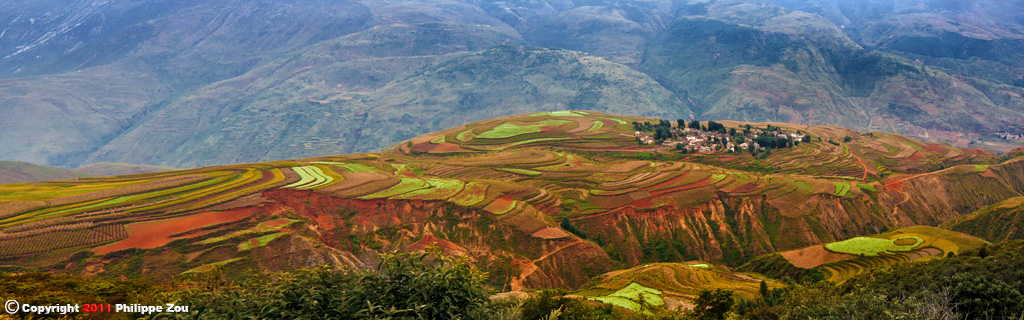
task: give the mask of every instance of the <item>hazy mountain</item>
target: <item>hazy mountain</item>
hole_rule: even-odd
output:
[[[725,119],[843,125],[857,129],[896,132],[930,140],[1002,151],[1024,144],[1024,140],[1004,140],[1024,134],[1024,57],[1023,5],[1014,1],[877,0],[850,2],[820,0],[612,1],[217,1],[10,1],[3,1],[0,26],[0,158],[67,167],[102,161],[157,164],[184,167],[376,150],[410,137],[476,120],[543,109],[588,109],[672,118]]]

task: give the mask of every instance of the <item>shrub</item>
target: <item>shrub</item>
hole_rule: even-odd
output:
[[[267,277],[255,277],[228,290],[208,292],[184,292],[181,305],[191,305],[190,313],[179,318],[225,319],[232,318],[321,319],[461,319],[485,305],[487,295],[483,285],[485,279],[484,274],[468,264],[465,259],[445,257],[434,247],[422,253],[394,253],[381,255],[382,260],[376,271],[351,270],[336,270],[326,267],[277,274]]]
[[[719,289],[713,291],[705,290],[700,291],[696,300],[693,312],[697,319],[712,319],[716,320],[725,319],[725,317],[730,311],[734,303],[733,296],[733,292],[729,290]]]

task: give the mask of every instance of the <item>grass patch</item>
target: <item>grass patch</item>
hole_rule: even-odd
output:
[[[590,133],[588,132],[594,132],[601,129],[602,128],[604,123],[601,121],[594,121],[592,126],[584,132]]]

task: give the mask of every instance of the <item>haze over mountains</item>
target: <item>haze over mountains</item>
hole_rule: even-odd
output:
[[[1024,23],[1024,3],[1017,1],[783,1],[299,1],[17,1],[0,1],[0,136],[0,158],[69,168],[102,161],[186,167],[374,151],[419,135],[492,117],[546,110],[580,109],[665,118],[722,119],[840,125],[860,130],[894,132],[930,140],[1000,151],[1024,144],[1024,140],[1004,140],[1024,134]]]

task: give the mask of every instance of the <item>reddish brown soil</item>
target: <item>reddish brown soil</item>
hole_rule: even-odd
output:
[[[237,221],[252,216],[258,209],[253,207],[245,207],[232,210],[216,212],[205,212],[188,216],[170,219],[137,223],[127,225],[129,236],[124,240],[93,249],[93,251],[100,255],[115,251],[131,248],[137,248],[148,249],[162,246],[176,239],[169,236],[212,225]],[[182,238],[192,237],[197,235],[190,235]]]
[[[911,155],[907,160],[910,161],[918,161],[924,158],[926,154],[923,152],[918,151]]]
[[[432,150],[436,145],[429,143],[421,143],[413,146],[413,150],[417,152],[428,152]]]
[[[855,255],[837,253],[831,252],[825,249],[823,244],[796,250],[779,253],[785,258],[791,262],[795,266],[802,268],[813,268],[827,263],[836,262],[848,259],[855,258]]]
[[[292,221],[284,219],[272,219],[274,220],[270,220],[260,223],[268,227],[273,228],[278,228]]]
[[[742,186],[732,190],[731,190],[727,192],[734,193],[743,193],[754,192],[752,191],[758,190],[758,186],[753,184],[748,183]]]
[[[945,151],[945,149],[938,145],[933,144],[929,144],[923,148],[924,151],[933,152],[941,152]]]
[[[438,247],[446,254],[458,256],[463,256],[469,253],[465,248],[449,241],[437,238],[431,234],[426,234],[418,241],[409,245],[408,249],[411,251],[419,251],[433,245]]]
[[[569,237],[569,234],[559,229],[551,227],[547,227],[539,230],[531,234],[531,236],[544,239],[557,239],[562,238]]]
[[[430,151],[433,153],[459,152],[464,152],[469,151],[462,148],[458,145],[449,143],[442,143]]]

